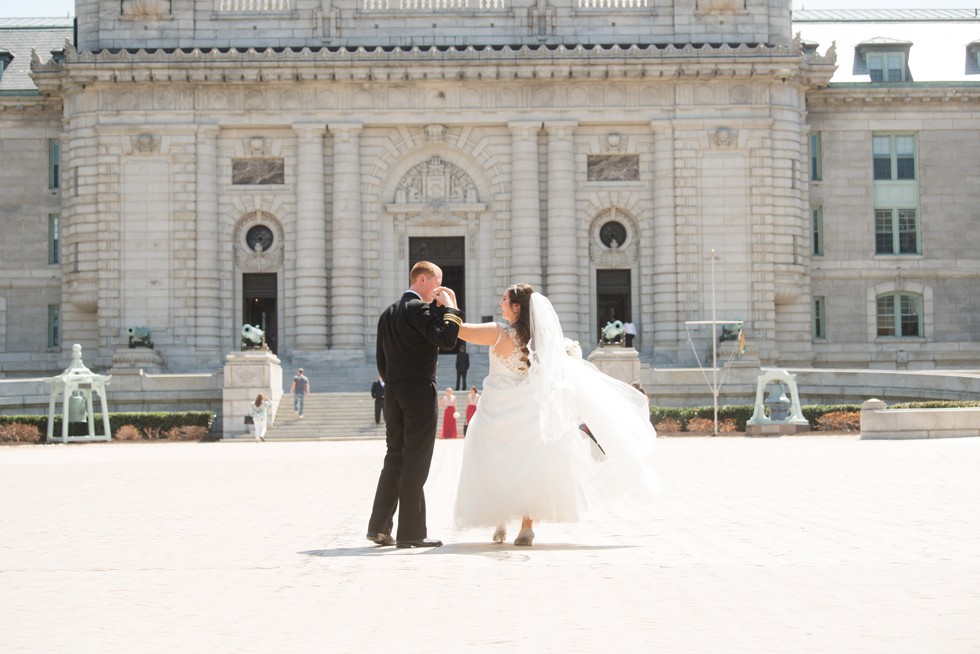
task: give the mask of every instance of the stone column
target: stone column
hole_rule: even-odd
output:
[[[565,335],[575,340],[579,339],[579,317],[582,307],[579,295],[579,276],[583,265],[577,256],[574,142],[573,137],[577,121],[554,121],[544,123],[548,136],[548,168],[547,191],[548,195],[547,238],[548,263],[545,290],[560,317]]]
[[[330,272],[332,317],[331,326],[332,350],[364,351],[364,305],[361,290],[364,283],[361,259],[363,245],[361,233],[361,192],[359,158],[359,134],[363,126],[358,123],[337,123],[328,126],[333,136],[333,167],[332,256],[333,268]]]
[[[541,288],[541,270],[540,196],[537,134],[542,124],[533,120],[508,123],[512,136],[512,160],[511,170],[512,178],[511,217],[511,271],[512,281],[529,283],[537,288]]]
[[[654,179],[651,191],[654,211],[652,303],[646,303],[641,317],[639,340],[641,344],[653,343],[655,361],[676,363],[675,358],[681,345],[677,293],[676,224],[674,129],[670,121],[653,121],[650,126],[654,133]]]
[[[199,358],[207,360],[208,364],[221,365],[221,300],[219,258],[217,140],[220,128],[217,124],[198,125],[196,144],[196,244],[195,323],[196,347]]]
[[[295,350],[310,351],[324,351],[327,347],[327,296],[325,194],[324,163],[324,143],[325,125],[295,125],[298,143],[297,198],[297,213],[295,237],[295,278],[294,331],[293,342]]]

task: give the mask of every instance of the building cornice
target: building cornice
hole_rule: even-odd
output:
[[[943,83],[896,87],[866,85],[840,86],[835,85],[828,88],[810,90],[807,94],[807,108],[809,112],[828,111],[839,111],[844,108],[848,111],[878,111],[884,109],[892,111],[902,108],[912,108],[919,109],[926,107],[934,110],[938,107],[980,103],[980,82],[968,82],[964,83]]]
[[[803,55],[797,42],[793,47],[744,44],[698,45],[567,46],[360,48],[163,49],[78,52],[67,45],[63,59],[46,62],[32,61],[32,76],[43,94],[55,93],[61,84],[85,86],[94,83],[171,82],[221,82],[390,81],[526,79],[556,80],[575,79],[677,79],[772,78],[808,87],[825,85],[834,71],[833,56]]]

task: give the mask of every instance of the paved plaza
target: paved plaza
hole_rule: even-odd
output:
[[[491,544],[489,530],[451,533],[450,519],[463,442],[438,441],[427,491],[430,536],[445,540],[443,548],[416,551],[374,547],[363,538],[384,446],[382,441],[111,444],[0,447],[0,652],[593,652],[644,651],[663,653],[977,653],[980,647],[980,438],[921,441],[860,441],[856,437],[810,436],[791,438],[664,438],[658,442],[654,464],[663,487],[659,502],[642,511],[617,509],[578,525],[539,525],[533,548]]]

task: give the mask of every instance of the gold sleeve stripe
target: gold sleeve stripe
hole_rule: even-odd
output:
[[[451,322],[461,326],[462,320],[460,316],[454,314],[446,313],[443,317],[443,322]]]

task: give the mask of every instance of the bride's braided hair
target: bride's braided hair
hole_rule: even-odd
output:
[[[534,289],[530,284],[519,283],[513,285],[506,290],[510,302],[519,304],[520,308],[517,320],[511,324],[515,331],[523,355],[522,360],[528,367],[530,366],[529,353],[527,345],[531,338],[530,315],[529,301]]]

